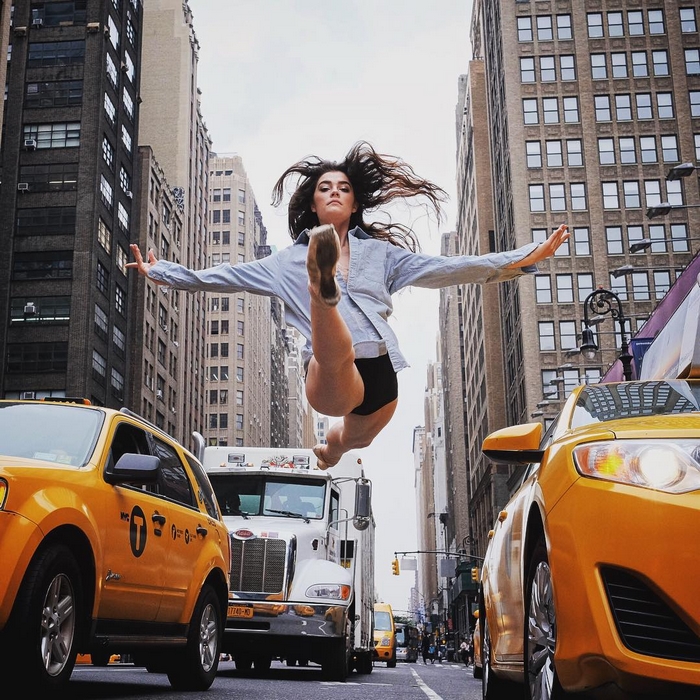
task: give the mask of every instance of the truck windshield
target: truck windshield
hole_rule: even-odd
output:
[[[316,519],[324,518],[325,499],[327,482],[323,479],[301,478],[287,478],[283,476],[258,474],[220,473],[208,471],[208,475],[213,486],[223,515],[257,516],[262,515]]]

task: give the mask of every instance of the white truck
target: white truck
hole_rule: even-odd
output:
[[[231,537],[232,563],[227,620],[222,651],[231,654],[239,670],[265,672],[275,658],[289,665],[319,663],[326,679],[344,681],[351,670],[366,674],[372,672],[375,526],[371,506],[371,484],[356,453],[347,453],[337,466],[326,472],[318,469],[311,449],[202,446],[199,455],[212,483]]]

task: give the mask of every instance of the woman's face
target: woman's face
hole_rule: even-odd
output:
[[[352,185],[344,173],[337,171],[331,171],[321,175],[316,185],[311,206],[311,210],[316,213],[320,224],[333,224],[336,228],[347,227],[352,214],[358,209]]]

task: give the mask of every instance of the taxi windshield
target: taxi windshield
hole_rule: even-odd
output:
[[[646,416],[683,414],[700,412],[700,383],[680,380],[642,381],[591,385],[582,390],[577,400],[572,416],[571,427],[576,428],[598,422]]]
[[[37,403],[8,403],[0,403],[0,455],[39,460],[74,466],[83,466],[88,462],[96,444],[105,416],[101,411],[85,408],[75,405],[57,405]]]

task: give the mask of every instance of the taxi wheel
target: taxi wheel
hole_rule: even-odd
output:
[[[23,689],[49,691],[61,688],[68,682],[75,664],[81,622],[84,618],[82,582],[78,565],[71,551],[63,545],[53,545],[41,551],[30,564],[17,597],[11,625],[14,631],[9,635],[13,642],[6,651],[5,660],[25,670],[23,677]]]
[[[220,655],[220,647],[223,627],[221,606],[213,588],[206,583],[202,589],[191,620],[186,648],[182,651],[173,655],[173,659],[167,671],[168,678],[173,687],[180,690],[205,690],[210,687],[216,676]]]
[[[348,662],[346,644],[346,639],[329,640],[329,648],[325,657],[322,663],[322,673],[324,680],[345,682],[347,678],[348,672]]]
[[[526,700],[557,700],[569,696],[563,690],[557,677],[554,659],[557,633],[556,614],[553,598],[552,574],[548,562],[545,540],[540,539],[536,546],[528,568],[525,604],[527,610],[524,622],[524,665],[526,672]]]

